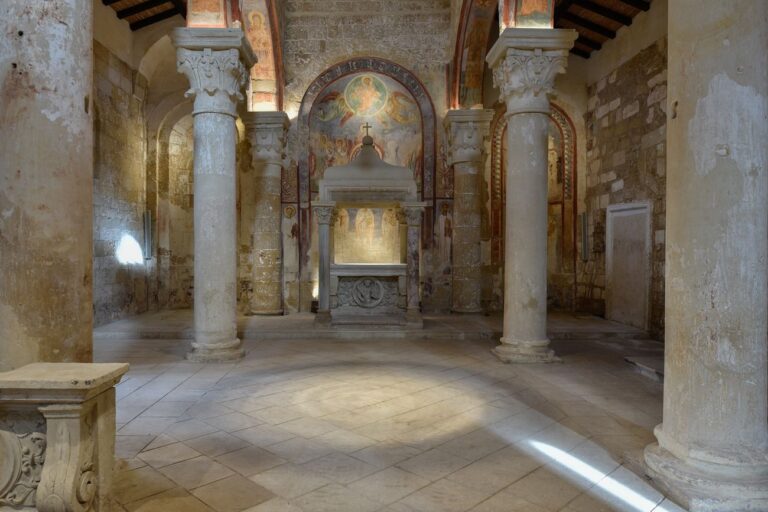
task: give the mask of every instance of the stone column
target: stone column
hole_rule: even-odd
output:
[[[548,151],[547,138],[550,108],[548,95],[552,91],[556,75],[565,71],[569,50],[578,34],[573,30],[507,28],[489,53],[487,60],[493,70],[495,82],[507,107],[508,124],[507,133],[505,244],[505,279],[503,337],[494,352],[502,361],[526,363],[557,361],[547,339],[547,244],[548,200],[547,189]]]
[[[335,202],[329,201],[325,202],[317,202],[313,203],[313,212],[317,220],[318,226],[319,279],[318,288],[318,311],[314,322],[320,325],[329,325],[331,320],[330,311],[330,268],[332,260],[331,251],[330,226],[334,218]]]
[[[494,113],[490,110],[457,110],[449,111],[445,120],[449,141],[449,164],[453,166],[454,177],[453,230],[452,311],[462,313],[479,313],[483,311],[481,301],[482,281],[481,234],[482,197],[486,143]]]
[[[93,48],[93,15],[91,1],[57,0],[48,2],[3,2],[4,13],[0,23],[0,371],[10,370],[37,361],[86,362],[92,359],[93,119],[92,114]]]
[[[253,257],[252,276],[253,292],[250,305],[250,313],[257,315],[278,315],[283,313],[282,286],[281,188],[281,177],[289,123],[288,116],[283,112],[248,112],[243,118],[250,144],[251,162],[251,173],[249,178],[254,195],[243,199],[254,204],[255,214],[250,220],[251,248]]]
[[[768,87],[768,2],[737,0],[718,6],[709,1],[704,9],[697,0],[679,0],[669,4],[669,118],[667,127],[666,322],[663,423],[654,430],[658,443],[646,448],[645,457],[649,473],[671,496],[692,511],[768,511],[768,324],[766,320],[768,279],[766,264],[768,257]]]
[[[172,34],[177,48],[178,69],[188,77],[191,86],[186,95],[194,96],[194,242],[195,247],[194,270],[194,319],[195,339],[187,358],[193,361],[227,361],[243,357],[243,349],[236,333],[236,288],[237,284],[236,263],[236,131],[237,103],[242,100],[249,69],[256,60],[240,29],[176,28]]]
[[[406,320],[409,326],[421,327],[423,323],[420,308],[420,262],[421,228],[423,212],[425,207],[425,203],[403,203],[401,207],[407,224],[406,249],[406,278],[407,300]]]

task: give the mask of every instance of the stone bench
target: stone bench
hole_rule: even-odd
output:
[[[44,512],[110,511],[110,493],[115,447],[115,386],[128,370],[128,364],[34,363],[0,375],[0,509],[29,509]]]

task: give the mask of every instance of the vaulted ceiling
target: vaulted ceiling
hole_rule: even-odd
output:
[[[103,4],[111,7],[116,11],[118,18],[128,20],[131,30],[135,31],[176,15],[186,17],[186,0],[102,0]]]
[[[592,51],[601,49],[603,43],[616,37],[616,32],[621,28],[632,24],[633,18],[642,11],[649,11],[651,0],[559,0],[556,6],[555,15],[555,26],[559,28],[568,28],[577,29],[579,36],[571,52],[588,59]]]

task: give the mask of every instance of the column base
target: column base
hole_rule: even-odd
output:
[[[728,468],[724,465],[716,475],[709,474],[701,469],[688,464],[657,444],[652,444],[645,448],[644,454],[646,474],[672,499],[693,512],[739,512],[768,510],[768,473],[757,470],[752,478],[743,477],[743,468],[733,469],[741,475],[730,479],[726,476]]]
[[[315,326],[327,327],[331,326],[332,320],[330,310],[318,310],[315,316],[314,323]]]
[[[501,344],[491,350],[493,354],[504,363],[523,363],[527,364],[534,363],[557,363],[562,361],[549,346],[549,340],[546,339],[531,343],[522,344],[518,343],[510,343],[501,338]]]
[[[236,338],[232,341],[212,344],[192,342],[192,351],[187,353],[186,359],[192,362],[198,362],[202,363],[211,362],[230,362],[239,360],[244,357],[245,353],[240,340]]]
[[[249,316],[282,316],[284,313],[284,311],[281,307],[280,309],[268,310],[252,310],[249,312]]]

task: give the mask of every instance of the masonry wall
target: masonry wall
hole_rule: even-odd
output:
[[[98,42],[94,40],[94,107],[95,111],[94,146],[94,317],[96,325],[148,310],[148,302],[146,267],[143,263],[121,264],[117,257],[117,250],[123,237],[130,237],[143,246],[143,217],[145,201],[145,163],[146,145],[144,108],[147,85],[144,78]]]
[[[585,117],[587,162],[586,185],[584,200],[588,217],[589,250],[587,262],[579,261],[577,281],[577,305],[579,309],[601,315],[605,314],[606,276],[605,256],[606,252],[606,208],[610,205],[639,202],[650,202],[652,209],[652,243],[649,329],[652,335],[661,337],[664,327],[664,262],[666,162],[666,118],[667,50],[666,37],[663,37],[588,86],[588,105]]]

